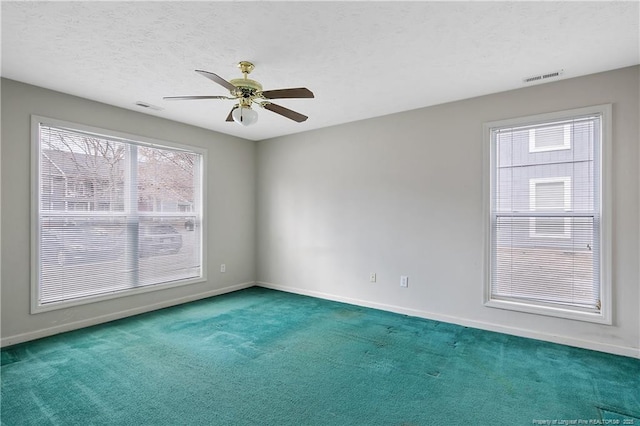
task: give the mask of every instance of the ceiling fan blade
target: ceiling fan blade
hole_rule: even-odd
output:
[[[237,105],[233,107],[229,113],[225,121],[228,122],[232,122],[234,121],[232,115],[233,111],[238,107]]]
[[[163,97],[164,100],[197,100],[216,99],[234,99],[227,96],[173,96],[171,97]]]
[[[295,98],[314,98],[314,94],[310,90],[306,88],[289,88],[287,89],[268,90],[261,92],[262,96],[267,99],[272,99]]]
[[[291,110],[276,104],[270,103],[266,103],[262,105],[264,108],[281,115],[294,121],[298,122],[302,122],[307,121],[308,117],[304,115]]]
[[[221,85],[226,88],[231,92],[233,92],[236,90],[236,86],[235,86],[221,77],[213,73],[201,70],[195,70],[196,72],[205,77]]]

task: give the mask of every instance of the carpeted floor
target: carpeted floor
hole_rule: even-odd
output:
[[[436,425],[519,425],[554,424],[640,424],[640,360],[525,339],[260,288],[253,288],[7,348],[2,351],[1,425]]]

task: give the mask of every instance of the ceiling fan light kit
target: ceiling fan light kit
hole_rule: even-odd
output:
[[[240,124],[244,126],[249,126],[255,123],[258,119],[258,115],[256,111],[247,106],[242,106],[233,109],[232,114],[233,121]]]
[[[234,121],[244,126],[248,126],[257,122],[258,116],[257,112],[251,108],[252,103],[297,122],[306,121],[308,117],[304,115],[270,102],[271,99],[314,98],[314,94],[307,88],[291,88],[263,91],[262,85],[258,82],[247,77],[255,67],[251,62],[242,61],[237,64],[244,77],[228,81],[213,73],[197,69],[196,72],[229,90],[231,96],[184,96],[164,97],[165,100],[191,100],[214,99],[234,100],[238,102],[228,114],[226,122]]]

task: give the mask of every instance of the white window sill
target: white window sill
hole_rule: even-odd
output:
[[[579,311],[581,310],[551,306],[546,306],[529,303],[494,299],[490,299],[483,304],[487,307],[502,309],[553,317],[603,324],[607,325],[611,325],[612,321],[611,317],[601,310],[597,312]]]

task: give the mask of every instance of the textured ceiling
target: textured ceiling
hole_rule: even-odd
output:
[[[629,2],[95,2],[2,2],[2,76],[31,84],[253,140],[258,140],[521,87],[525,77],[563,69],[562,79],[639,64],[639,2]],[[279,100],[275,102],[311,117],[301,125],[260,108],[258,124],[248,128],[224,121],[234,102],[221,100],[163,101],[162,96],[193,95],[227,95],[223,88],[195,73],[195,69],[209,70],[229,80],[241,76],[235,64],[241,60],[250,60],[257,66],[251,77],[268,89],[305,86],[314,91],[316,99]],[[161,111],[144,110],[134,105],[138,100],[162,107]]]

